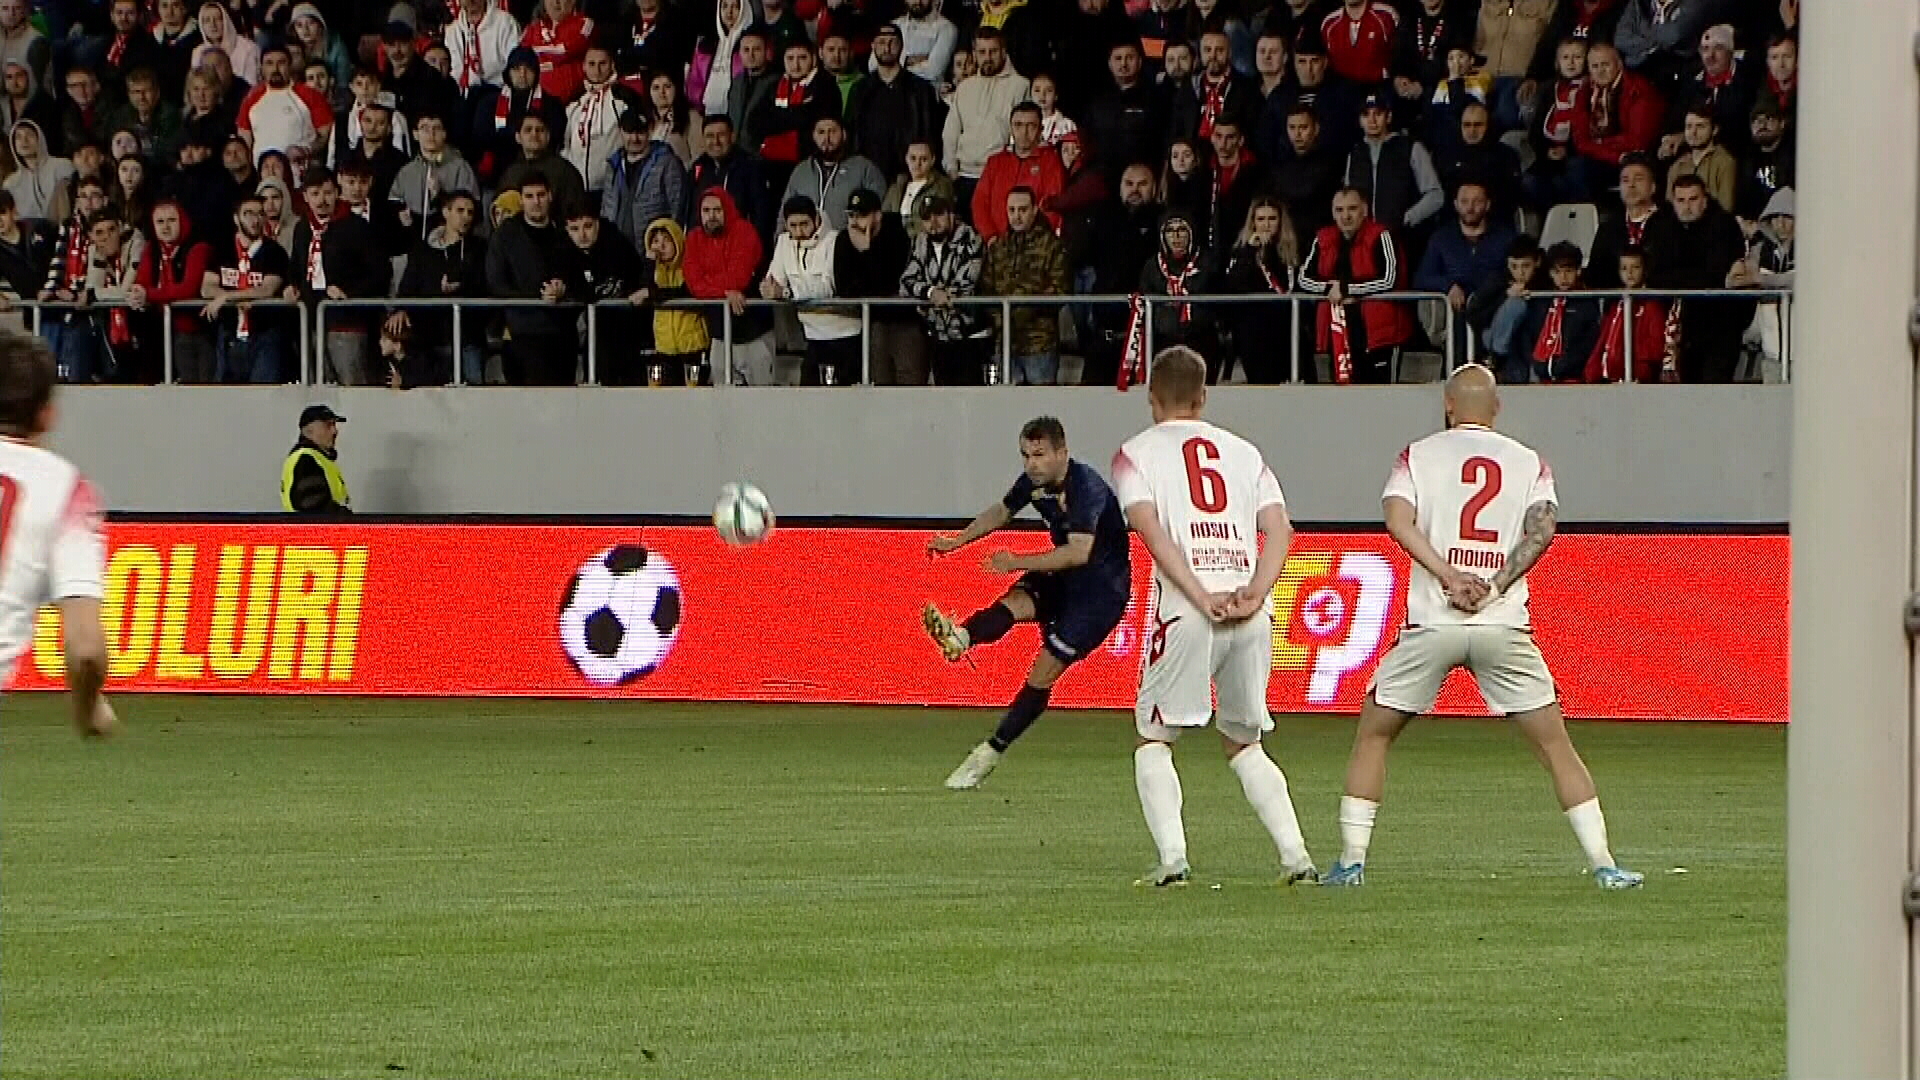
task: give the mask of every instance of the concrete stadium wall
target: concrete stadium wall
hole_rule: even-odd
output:
[[[1015,435],[1024,419],[1047,412],[1063,418],[1075,454],[1104,468],[1120,442],[1148,423],[1146,395],[1097,389],[578,390],[264,388],[85,388],[64,392],[55,446],[81,463],[120,512],[239,512],[276,510],[279,468],[303,404],[325,400],[350,418],[342,435],[342,462],[359,512],[420,514],[706,514],[721,483],[745,478],[763,487],[784,516],[966,517],[1002,493],[1018,470]],[[1555,468],[1567,522],[1778,523],[1787,520],[1790,389],[1776,386],[1688,387],[1533,387],[1507,391],[1501,427],[1542,450]],[[1377,522],[1379,490],[1397,450],[1442,422],[1438,387],[1236,388],[1215,391],[1208,415],[1260,444],[1303,522]]]

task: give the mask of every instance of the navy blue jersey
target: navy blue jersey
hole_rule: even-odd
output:
[[[1130,546],[1125,520],[1116,496],[1097,470],[1077,461],[1070,461],[1063,483],[1042,489],[1023,472],[1002,500],[1009,512],[1017,515],[1023,507],[1031,506],[1046,523],[1054,546],[1065,546],[1071,533],[1092,534],[1093,546],[1087,563],[1063,573],[1063,583],[1075,591],[1082,589],[1125,595],[1131,592]]]

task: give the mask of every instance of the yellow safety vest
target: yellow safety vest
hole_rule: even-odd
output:
[[[296,467],[303,457],[310,458],[319,465],[326,479],[331,496],[335,503],[342,507],[348,507],[350,503],[348,488],[343,475],[334,460],[311,446],[298,446],[290,452],[283,465],[280,489],[283,509],[289,512],[295,511],[291,497],[291,490]]]

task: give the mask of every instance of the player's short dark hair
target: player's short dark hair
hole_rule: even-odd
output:
[[[1207,372],[1206,362],[1199,352],[1185,345],[1177,345],[1161,350],[1154,358],[1148,375],[1148,387],[1150,399],[1166,406],[1177,407],[1189,407],[1198,404],[1204,396]]]
[[[516,189],[523,192],[529,188],[536,187],[550,190],[550,184],[545,176],[536,172],[529,171],[520,181]]]
[[[803,215],[811,218],[819,216],[815,201],[806,195],[794,195],[786,200],[782,206],[782,220],[798,215]]]
[[[1031,113],[1037,120],[1043,118],[1043,112],[1036,103],[1029,101],[1023,101],[1013,106],[1009,114],[1010,118],[1018,116],[1024,113]]]
[[[1703,192],[1707,191],[1704,179],[1697,174],[1686,174],[1675,178],[1672,182],[1672,187],[1675,192],[1682,188],[1698,188]]]
[[[1057,418],[1052,416],[1041,416],[1028,421],[1020,430],[1019,437],[1022,442],[1033,442],[1044,441],[1056,449],[1066,447],[1066,434],[1063,423]]]
[[[41,416],[52,398],[57,380],[57,372],[52,352],[41,338],[19,331],[0,329],[0,434],[18,437],[27,437],[38,434]]]

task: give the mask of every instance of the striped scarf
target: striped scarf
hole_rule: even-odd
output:
[[[494,122],[496,132],[506,131],[512,114],[512,99],[514,92],[511,86],[504,86],[496,99]],[[544,94],[537,80],[529,97],[525,113],[539,112],[544,103]]]

